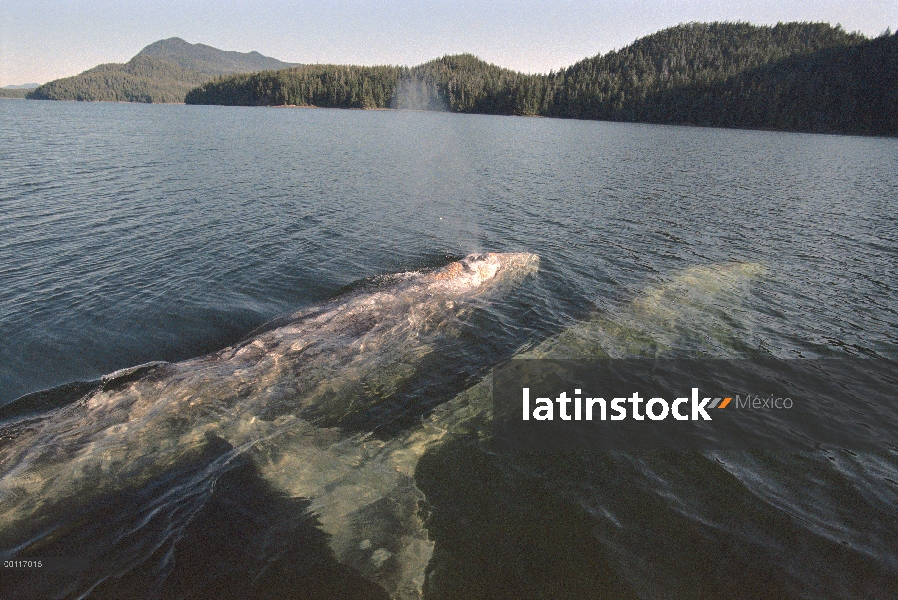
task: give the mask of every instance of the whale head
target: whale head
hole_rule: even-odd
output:
[[[499,284],[516,283],[539,270],[539,256],[533,253],[517,252],[515,253],[475,253],[468,256],[426,276],[426,280],[431,288],[441,288],[447,291],[470,292],[483,288],[490,288]]]

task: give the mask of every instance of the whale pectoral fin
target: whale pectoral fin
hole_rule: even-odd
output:
[[[378,583],[395,598],[404,600],[422,598],[426,571],[434,550],[434,543],[427,532],[425,510],[426,498],[415,482],[415,475],[420,458],[431,448],[444,442],[446,438],[459,436],[479,438],[484,434],[491,410],[491,377],[487,378],[436,409],[422,425],[384,444],[365,461],[352,476],[344,479],[344,493],[336,492],[334,497],[355,498],[354,502],[345,504],[359,507],[349,512],[329,511],[337,506],[325,502],[317,503],[322,524],[331,535],[331,547],[340,562],[352,566],[370,580]],[[370,490],[380,485],[379,491],[367,497],[359,490]]]
[[[274,487],[291,496],[311,498],[310,510],[315,513],[320,529],[329,535],[329,543],[336,559],[382,587],[394,598],[420,598],[424,579],[424,571],[433,550],[418,514],[418,507],[423,498],[411,476],[400,471],[392,462],[392,453],[384,449],[384,443],[361,436],[334,442],[325,430],[310,431],[289,441],[289,448],[282,445],[278,457],[264,457],[259,471]]]
[[[382,497],[346,515],[340,515],[338,524],[334,519],[322,516],[322,524],[329,523],[323,528],[331,534],[331,547],[338,561],[352,567],[364,576],[387,590],[393,598],[404,600],[422,598],[425,570],[433,551],[433,542],[429,540],[418,511],[425,498],[409,476],[401,476],[392,490]]]

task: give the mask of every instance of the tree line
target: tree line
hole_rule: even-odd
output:
[[[898,127],[898,34],[887,32],[873,40],[823,23],[783,23],[772,26],[757,26],[746,23],[688,23],[659,31],[618,50],[589,58],[553,73],[530,75],[499,67],[469,54],[446,56],[415,67],[390,66],[304,65],[276,70],[220,76],[221,69],[234,68],[232,54],[172,38],[152,44],[126,64],[101,65],[74,77],[55,80],[27,94],[31,99],[92,100],[238,105],[290,105],[347,108],[405,108],[487,114],[522,115],[660,123],[765,128],[804,131],[897,135]],[[250,54],[236,57],[257,64],[287,64]]]
[[[873,40],[823,23],[786,23],[768,27],[741,23],[690,23],[662,30],[621,49],[583,60],[561,71],[538,75],[523,74],[484,62],[469,54],[446,56],[413,68],[390,66],[311,65],[214,79],[188,92],[185,99],[188,104],[261,105],[292,105],[347,108],[411,108],[487,114],[521,115],[828,132],[898,135],[898,35],[888,32]]]
[[[0,88],[0,98],[14,98],[25,99],[29,91],[28,89],[18,89]]]

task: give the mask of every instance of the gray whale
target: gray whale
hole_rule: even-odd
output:
[[[401,540],[389,548],[371,542],[372,535],[354,526],[348,515],[391,495],[404,507],[421,497],[411,479],[413,463],[398,469],[381,460],[373,470],[351,468],[390,445],[362,432],[345,430],[342,425],[392,393],[441,339],[459,328],[465,315],[475,305],[513,287],[538,269],[539,257],[528,253],[489,253],[472,255],[432,272],[407,272],[389,276],[376,289],[352,293],[281,319],[278,326],[213,354],[177,363],[150,363],[104,376],[101,386],[75,403],[17,427],[0,453],[0,548],[9,556],[53,533],[55,519],[69,507],[118,490],[132,489],[204,454],[212,438],[226,441],[231,450],[216,459],[218,466],[240,456],[253,458],[261,473],[285,491],[312,499],[323,529],[331,534],[337,558],[365,555],[360,570],[399,598],[419,595],[430,547],[413,511],[391,518],[392,539]],[[410,560],[388,560],[404,551]],[[410,462],[417,453],[413,448],[405,454]],[[391,465],[399,455],[391,451]]]

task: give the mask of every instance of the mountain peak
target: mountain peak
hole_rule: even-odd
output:
[[[186,50],[193,47],[194,45],[177,36],[165,39],[159,40],[148,45],[141,50],[137,55],[155,55],[161,52],[168,53]]]
[[[247,52],[225,51],[201,43],[192,44],[179,37],[172,37],[155,42],[142,49],[135,57],[161,58],[187,69],[210,75],[219,75],[235,73],[282,69],[295,65],[265,56],[256,51]]]

